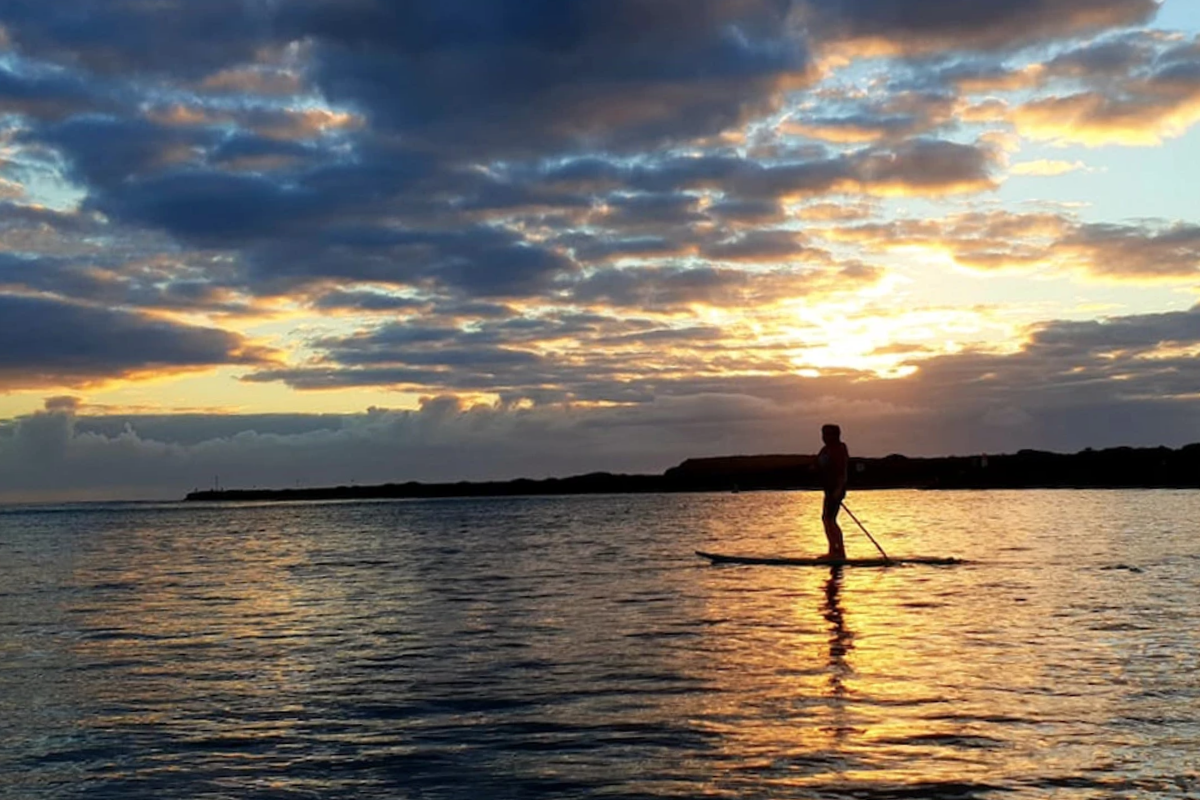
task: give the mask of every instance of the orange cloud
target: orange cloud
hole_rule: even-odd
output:
[[[283,140],[299,140],[315,138],[332,131],[348,131],[362,128],[366,121],[359,115],[327,108],[313,107],[290,107],[284,108],[258,107],[236,110],[195,105],[175,104],[154,109],[147,113],[147,118],[159,124],[176,127],[208,126],[235,123],[268,138]]]
[[[1193,82],[1169,83],[1142,81],[1129,85],[1119,96],[1095,91],[1036,100],[1018,107],[1012,113],[1012,119],[1021,133],[1035,139],[1065,143],[1077,143],[1092,147],[1114,144],[1133,146],[1155,146],[1165,139],[1179,137],[1200,120],[1200,79]]]
[[[205,79],[199,86],[204,90],[214,92],[251,94],[277,96],[291,96],[303,92],[303,84],[298,74],[280,69],[233,68],[218,72]]]
[[[289,109],[264,111],[250,115],[244,122],[261,134],[274,139],[294,140],[314,138],[330,132],[355,130],[364,126],[365,120],[359,115],[351,113],[322,108],[287,108]]]
[[[844,204],[825,202],[811,205],[801,208],[796,215],[801,219],[809,221],[828,222],[846,222],[857,221],[869,218],[876,213],[874,206],[868,203]]]

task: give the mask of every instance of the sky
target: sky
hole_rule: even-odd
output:
[[[195,488],[532,478],[597,471],[659,472],[691,456],[815,452],[822,422],[840,423],[853,455],[944,455],[1200,442],[1200,4],[1192,0],[607,0],[128,0],[7,0],[0,9],[0,501],[178,497]]]

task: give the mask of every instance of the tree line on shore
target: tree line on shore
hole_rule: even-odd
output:
[[[1200,442],[1177,449],[1119,447],[1065,454],[1025,449],[1013,454],[910,458],[896,453],[882,458],[851,458],[849,486],[851,490],[910,488],[933,489],[1126,488],[1200,488]],[[364,486],[341,486],[274,489],[227,489],[194,491],[185,496],[188,501],[238,501],[415,498],[673,492],[814,489],[821,486],[813,455],[782,454],[688,459],[660,474],[617,474],[600,472],[557,478],[478,482],[432,483],[409,482]]]

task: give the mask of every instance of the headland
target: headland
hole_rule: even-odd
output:
[[[1012,454],[912,458],[896,454],[880,458],[851,458],[850,490],[913,488],[924,489],[967,489],[1200,488],[1200,442],[1177,449],[1119,447],[1066,454],[1026,449]],[[431,498],[672,492],[686,492],[815,489],[820,486],[814,455],[779,454],[688,459],[660,474],[616,474],[600,472],[557,478],[478,482],[432,483],[416,482],[275,489],[229,489],[194,491],[185,496],[187,501],[301,501],[343,499]]]

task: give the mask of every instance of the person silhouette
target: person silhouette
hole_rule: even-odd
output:
[[[828,552],[822,557],[834,560],[844,560],[846,556],[842,531],[837,522],[837,517],[846,494],[849,462],[848,448],[841,440],[841,430],[837,424],[824,424],[821,430],[823,445],[817,457],[817,466],[819,470],[824,493],[822,512],[822,520],[828,543]]]

